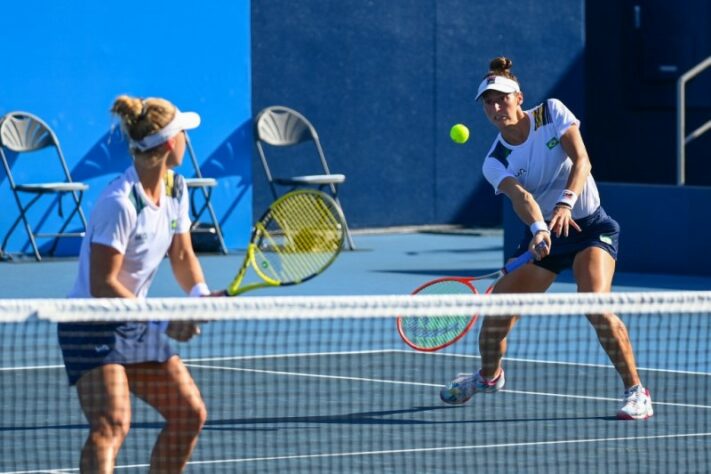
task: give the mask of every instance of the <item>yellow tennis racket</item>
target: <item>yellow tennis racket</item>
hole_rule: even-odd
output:
[[[321,273],[333,263],[343,247],[345,231],[345,221],[341,210],[333,198],[322,192],[310,189],[302,189],[287,193],[272,203],[269,208],[254,226],[251,238],[244,261],[235,278],[224,291],[226,296],[235,296],[258,288],[293,285],[305,282]],[[244,284],[244,279],[250,266],[262,281]]]

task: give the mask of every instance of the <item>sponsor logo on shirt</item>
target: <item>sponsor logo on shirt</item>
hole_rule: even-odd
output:
[[[177,227],[177,219],[173,219],[172,221],[171,219],[170,228],[171,230],[175,230]]]
[[[526,170],[522,168],[521,168],[516,172],[515,171],[514,176],[518,178],[519,177],[520,177],[526,173]]]
[[[110,349],[110,347],[108,345],[104,344],[100,345],[95,346],[95,352],[100,353],[104,352],[108,352]]]
[[[555,137],[550,140],[546,144],[549,149],[553,149],[554,148],[559,144],[559,140]]]
[[[135,236],[135,240],[138,242],[142,242],[146,240],[147,238],[147,234],[143,233],[137,233]]]

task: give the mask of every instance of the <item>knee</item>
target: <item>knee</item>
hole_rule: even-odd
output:
[[[120,445],[127,435],[130,429],[130,415],[110,415],[103,416],[99,419],[92,422],[91,425],[90,439],[97,445]]]
[[[177,429],[185,435],[192,437],[198,435],[201,431],[207,420],[207,409],[204,403],[201,399],[199,403],[194,403],[181,410],[178,410],[173,418],[167,420],[167,423]]]

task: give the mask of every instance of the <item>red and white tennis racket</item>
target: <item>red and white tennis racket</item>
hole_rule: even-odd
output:
[[[418,351],[433,352],[449,346],[465,336],[470,329],[476,322],[478,315],[474,314],[470,316],[441,316],[429,317],[401,315],[397,319],[397,329],[404,342]],[[445,294],[479,294],[473,282],[494,279],[484,294],[490,294],[499,280],[507,274],[530,262],[534,257],[533,253],[528,251],[507,264],[498,271],[483,275],[471,277],[443,277],[428,282],[417,288],[412,294],[447,295]]]

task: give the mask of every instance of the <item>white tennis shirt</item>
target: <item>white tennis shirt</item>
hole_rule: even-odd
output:
[[[87,230],[82,242],[79,259],[79,271],[73,288],[68,296],[82,298],[91,297],[90,286],[90,268],[91,244],[100,244],[114,248],[125,256],[118,278],[121,283],[138,297],[145,297],[160,264],[167,252],[175,234],[189,232],[190,220],[188,212],[188,197],[186,185],[182,178],[170,171],[162,186],[159,206],[155,204],[146,196],[135,169],[132,165],[123,174],[112,181],[102,193],[92,211]]]
[[[580,123],[571,111],[558,99],[550,99],[530,110],[525,111],[529,118],[530,126],[529,134],[525,142],[519,145],[512,145],[506,142],[499,133],[484,160],[483,173],[488,182],[494,187],[496,194],[500,194],[499,185],[504,178],[513,177],[529,192],[533,195],[541,210],[546,221],[551,219],[554,208],[567,184],[573,161],[567,156],[560,143],[560,139],[571,125]],[[572,218],[579,219],[588,216],[600,206],[599,194],[593,176],[589,175],[585,185],[572,211]]]

